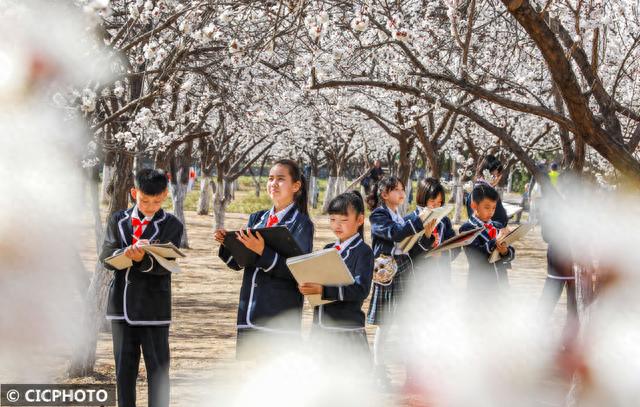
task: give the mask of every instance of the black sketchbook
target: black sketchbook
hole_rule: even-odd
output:
[[[274,226],[276,227],[249,229],[254,233],[259,232],[265,241],[265,245],[268,246],[278,253],[286,258],[297,256],[304,254],[287,228],[283,226]],[[241,267],[252,266],[257,262],[258,256],[257,254],[244,246],[236,237],[236,231],[228,231],[225,236],[223,246],[230,251],[234,259]]]

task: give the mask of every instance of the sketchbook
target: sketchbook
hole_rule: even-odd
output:
[[[518,226],[503,237],[495,242],[500,243],[504,242],[508,245],[520,239],[526,235],[529,231],[533,229],[535,225],[530,223],[526,223]],[[500,252],[495,248],[489,258],[489,263],[495,263],[500,257]]]
[[[483,227],[479,227],[468,231],[462,232],[448,239],[443,242],[437,247],[428,251],[425,255],[425,257],[430,257],[440,253],[446,251],[454,249],[465,246],[473,242],[476,238],[484,229]]]
[[[340,255],[339,251],[334,248],[329,248],[323,250],[299,256],[292,257],[286,260],[287,265],[298,284],[307,283],[313,283],[320,284],[324,286],[344,286],[354,284],[355,281],[348,268]],[[333,301],[323,300],[321,294],[307,296],[308,301],[312,306],[316,306],[332,302]]]
[[[268,228],[263,228],[249,229],[254,233],[259,233],[265,241],[265,244],[285,258],[287,258],[304,254],[302,250],[298,245],[289,230],[284,226],[276,226]],[[226,233],[223,244],[226,249],[230,251],[235,261],[241,267],[254,266],[258,259],[258,255],[249,249],[236,238],[236,231],[230,231]]]
[[[445,205],[439,208],[431,209],[425,208],[419,215],[424,225],[435,219],[436,220],[435,225],[436,225],[455,208],[453,205]],[[407,237],[398,243],[397,247],[407,254],[419,240],[427,233],[431,234],[433,230],[424,230]]]
[[[504,202],[502,203],[507,215],[507,219],[509,219],[514,216],[523,211],[523,207],[519,205]]]
[[[152,244],[142,244],[138,246],[150,255],[164,268],[173,273],[180,272],[180,269],[178,265],[175,261],[176,258],[182,258],[187,256],[182,252],[172,243],[154,243]],[[126,269],[133,265],[133,261],[124,254],[124,251],[109,257],[104,261],[118,270]]]

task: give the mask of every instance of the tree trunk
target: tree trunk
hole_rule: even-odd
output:
[[[106,205],[109,201],[110,192],[109,188],[113,176],[114,170],[114,165],[115,155],[112,151],[106,154],[105,159],[103,166],[102,180],[101,195],[101,203]]]
[[[326,190],[322,209],[322,213],[326,215],[330,201],[334,198],[336,194],[337,178],[336,176],[330,175],[328,179],[327,186]]]
[[[110,196],[109,190],[110,184],[113,176],[114,168],[113,166],[107,165],[106,162],[103,166],[102,184],[101,191],[101,203],[106,205],[109,201],[109,194]]]
[[[515,171],[510,171],[508,175],[508,180],[506,190],[507,193],[512,193],[513,179]]]
[[[464,206],[463,197],[464,199],[464,193],[462,179],[464,178],[458,174],[457,169],[457,163],[454,158],[451,160],[452,166],[451,170],[453,178],[453,188],[452,193],[455,207],[454,214],[453,223],[458,225],[461,221],[462,217],[462,209]]]
[[[585,143],[583,139],[579,137],[575,137],[575,150],[574,159],[571,168],[575,171],[582,172],[584,167],[586,155],[586,148]]]
[[[203,174],[200,185],[200,194],[198,202],[197,215],[208,215],[211,204],[212,193],[211,182],[211,178]]]
[[[253,171],[251,167],[250,166],[248,170],[252,178],[252,180],[254,184],[254,193],[257,198],[261,197],[260,196],[261,190],[261,182],[262,168],[261,168],[259,173],[256,175]]]
[[[399,212],[402,216],[406,215],[410,204],[409,198],[411,193],[412,188],[412,184],[410,176],[408,181],[405,185],[405,191],[406,197],[404,201],[400,206],[399,208]]]
[[[112,277],[112,273],[104,269],[101,263],[97,260],[86,297],[84,302],[86,311],[81,322],[87,335],[86,340],[82,342],[81,348],[73,355],[68,371],[69,377],[77,377],[86,376],[94,371],[97,340],[100,329],[105,322],[107,299],[110,281]],[[124,153],[116,154],[112,181],[113,187],[109,207],[109,218],[114,212],[127,208],[129,200],[129,192],[132,185],[131,171],[133,164],[133,156]],[[97,217],[95,211],[100,211],[97,202],[97,184],[91,187],[96,190],[92,195],[94,201],[92,205],[94,212],[94,222],[99,223],[101,218],[98,212]],[[93,230],[96,235],[96,246],[99,253],[100,245],[104,238],[104,231],[101,225]]]
[[[319,195],[318,178],[314,175],[312,175],[310,180],[309,191],[309,206],[313,208],[317,208]]]
[[[170,186],[171,197],[173,204],[173,214],[185,225],[186,225],[184,210],[184,202],[187,194],[188,182],[188,167],[181,167],[177,174],[176,179],[172,179]],[[188,242],[187,229],[185,227],[183,233],[180,246],[182,248],[189,248]]]
[[[406,134],[402,134],[405,136],[398,139],[400,147],[399,156],[398,175],[403,184],[406,186],[410,177],[411,165],[410,160],[410,156],[413,143],[410,143],[406,140],[409,136]]]
[[[128,207],[130,199],[130,191],[133,186],[132,170],[133,166],[133,156],[125,153],[117,153],[115,160],[114,171],[111,184],[111,194],[108,212],[110,216],[118,210],[126,209]]]
[[[225,224],[226,209],[232,194],[232,181],[228,181],[219,177],[216,182],[216,187],[214,197],[213,207],[214,215],[215,229],[223,229]]]

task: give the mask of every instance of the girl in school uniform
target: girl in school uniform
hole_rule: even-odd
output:
[[[426,259],[420,264],[419,268],[425,272],[425,277],[428,282],[440,283],[439,286],[448,284],[451,280],[451,263],[461,251],[457,249],[442,253],[436,257]],[[444,205],[445,201],[445,189],[437,179],[429,177],[421,179],[418,183],[416,198],[417,207],[414,213],[417,217],[424,208],[433,209],[438,208]],[[419,256],[432,249],[436,248],[443,242],[455,236],[456,234],[452,226],[451,221],[447,215],[438,223],[430,236],[423,236],[410,251],[411,258],[418,258],[423,259]]]
[[[268,342],[283,343],[299,339],[300,333],[303,298],[298,289],[297,285],[286,264],[286,258],[264,243],[264,238],[248,229],[281,226],[286,226],[304,253],[310,253],[312,249],[314,226],[308,215],[307,206],[307,187],[305,179],[297,163],[286,158],[276,162],[270,170],[267,185],[267,189],[273,204],[271,209],[259,211],[251,214],[246,229],[238,232],[237,237],[246,247],[259,255],[255,265],[246,266],[244,270],[239,302],[237,320],[237,357],[241,359],[249,359],[259,356],[260,349],[257,345],[264,345]],[[215,239],[220,243],[219,256],[231,269],[240,270],[241,268],[223,244],[226,230],[216,230]]]
[[[416,213],[411,213],[403,218],[397,211],[406,198],[403,183],[396,177],[385,177],[376,184],[367,198],[367,204],[372,212],[370,216],[373,252],[375,258],[382,255],[393,256],[398,270],[396,275],[389,285],[383,285],[375,283],[368,313],[368,323],[378,326],[374,341],[374,362],[376,366],[376,377],[381,386],[389,387],[390,383],[386,369],[383,349],[387,334],[399,306],[401,295],[414,276],[413,265],[409,253],[404,253],[396,245],[407,237],[419,232],[424,229],[423,222]]]
[[[300,292],[305,295],[321,294],[323,300],[329,300],[334,302],[314,307],[313,323],[311,339],[319,339],[324,343],[329,342],[339,346],[343,354],[352,357],[362,365],[370,365],[370,353],[365,328],[365,315],[361,307],[370,292],[374,262],[373,251],[364,241],[364,217],[365,213],[364,202],[359,192],[351,191],[339,195],[330,202],[328,209],[330,217],[330,227],[337,239],[334,243],[327,244],[324,249],[336,248],[354,278],[354,284],[341,287],[324,286],[312,283],[306,283],[299,286]]]

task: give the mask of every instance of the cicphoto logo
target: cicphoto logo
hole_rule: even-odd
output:
[[[70,406],[115,406],[115,385],[66,385],[44,384],[2,384],[0,387],[0,406],[57,406],[61,405]]]

